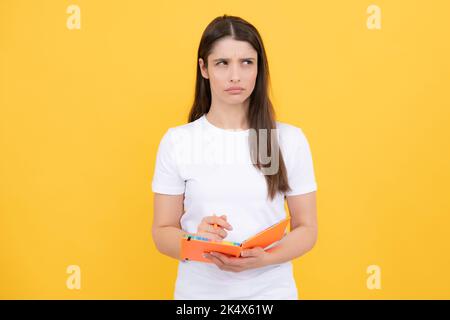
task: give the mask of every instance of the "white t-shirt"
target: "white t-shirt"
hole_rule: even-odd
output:
[[[279,144],[287,171],[288,181],[292,191],[284,194],[278,193],[271,202],[267,197],[267,186],[263,173],[253,166],[248,142],[249,130],[232,130],[215,127],[204,115],[195,121],[168,129],[161,140],[158,149],[152,187],[152,192],[166,194],[184,194],[184,211],[180,223],[183,230],[194,234],[203,217],[215,214],[219,216],[225,214],[233,230],[227,230],[226,241],[242,242],[246,239],[281,220],[287,216],[284,206],[285,196],[309,193],[317,190],[310,147],[303,131],[299,128],[289,124],[277,122]],[[223,271],[214,264],[195,261],[179,261],[177,278],[175,285],[174,299],[298,299],[291,261],[285,263],[237,272]]]

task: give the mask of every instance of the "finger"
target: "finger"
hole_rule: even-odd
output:
[[[199,232],[204,232],[208,233],[215,234],[222,240],[227,236],[227,232],[223,229],[219,227],[215,227],[212,225],[208,224],[204,222],[199,227]]]
[[[210,260],[218,266],[218,267],[222,267],[223,266],[223,262],[219,259],[215,257],[208,253],[204,253],[204,256],[205,258]]]
[[[224,263],[222,259],[221,258],[212,256],[210,252],[210,255],[211,259],[215,259],[214,262],[221,270],[233,272],[238,272],[243,271],[243,269],[241,265],[234,265],[230,263]]]
[[[242,261],[243,259],[238,258],[231,256],[226,255],[219,252],[218,252],[212,251],[214,252],[210,252],[211,255],[221,260],[224,265],[231,266],[239,266],[245,261]]]
[[[212,233],[214,233],[224,238],[227,236],[227,232],[223,229],[218,227],[217,228],[212,225],[206,225],[206,231]]]
[[[215,226],[228,229],[228,230],[232,230],[233,229],[231,225],[222,217],[212,216],[208,217],[206,217],[206,222],[209,224],[215,225]]]
[[[217,225],[227,229],[230,230],[234,229],[232,227],[227,221],[220,217],[214,216],[206,216],[203,220],[209,224],[213,224],[216,223]]]
[[[213,225],[216,229],[218,225],[215,223]],[[213,214],[214,217],[217,217],[215,216],[217,215]]]
[[[226,264],[226,260],[221,256],[222,255],[217,253],[217,252],[210,252],[209,254],[211,257],[216,259],[220,261],[222,265],[223,264]]]
[[[198,232],[204,232],[214,234],[221,238],[219,239],[222,240],[227,236],[227,232],[223,229],[219,227],[215,227],[212,225],[205,223],[207,222],[202,222],[199,227],[198,230]]]

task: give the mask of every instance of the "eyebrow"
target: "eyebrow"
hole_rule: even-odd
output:
[[[213,62],[222,61],[228,61],[231,59],[225,58],[216,58],[218,59],[214,59]],[[251,60],[255,60],[255,58],[243,58],[238,60],[241,60],[239,61]]]

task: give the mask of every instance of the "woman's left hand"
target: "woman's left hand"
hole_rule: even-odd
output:
[[[265,251],[262,247],[256,247],[251,249],[244,249],[242,252],[241,257],[237,257],[231,256],[216,252],[205,253],[205,257],[210,260],[215,264],[222,270],[226,271],[239,272],[250,269],[257,268],[265,266],[269,264],[268,259],[270,253]]]

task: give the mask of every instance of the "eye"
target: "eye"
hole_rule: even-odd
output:
[[[217,63],[215,64],[218,65],[222,63],[227,63],[224,61],[220,61]]]
[[[248,62],[248,64],[252,64],[253,62],[250,60],[246,60],[243,62]]]

